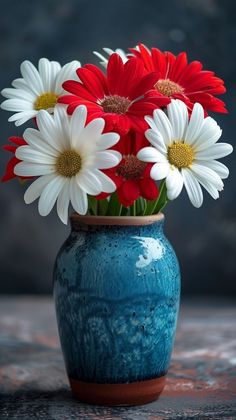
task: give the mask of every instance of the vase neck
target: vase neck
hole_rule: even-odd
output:
[[[111,230],[114,232],[115,230],[120,231],[129,230],[131,229],[133,231],[143,229],[148,231],[148,227],[155,225],[155,229],[162,229],[164,221],[164,215],[162,214],[146,216],[133,216],[129,217],[125,216],[81,216],[75,213],[70,217],[72,231],[86,231]]]

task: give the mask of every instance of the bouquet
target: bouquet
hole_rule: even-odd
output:
[[[185,51],[176,56],[169,52],[163,52],[156,48],[149,49],[141,43],[127,53],[119,49],[114,51],[104,47],[104,54],[94,53],[100,59],[101,69],[92,63],[81,66],[80,61],[73,61],[61,67],[60,63],[40,58],[37,69],[29,60],[21,64],[21,77],[14,80],[11,88],[2,89],[2,95],[6,98],[1,105],[2,109],[13,113],[8,120],[20,126],[30,121],[32,127],[26,128],[21,137],[12,136],[4,149],[13,155],[8,163],[2,181],[6,181],[16,177],[29,185],[24,195],[24,200],[28,204],[39,198],[38,207],[40,215],[47,216],[56,204],[58,216],[63,223],[67,224],[69,204],[80,214],[117,216],[155,214],[161,211],[167,203],[178,197],[184,187],[192,204],[196,207],[201,207],[203,200],[202,186],[216,200],[224,185],[222,180],[228,177],[228,168],[217,160],[232,153],[232,146],[226,143],[217,143],[223,131],[208,112],[227,113],[224,102],[217,97],[225,92],[224,82],[211,71],[205,71],[199,61],[188,62]]]

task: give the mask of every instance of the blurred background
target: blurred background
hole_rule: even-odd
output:
[[[174,0],[170,1],[146,0],[89,0],[41,0],[0,0],[1,11],[0,18],[0,89],[10,86],[12,80],[20,76],[19,67],[23,60],[28,59],[36,65],[39,58],[44,57],[64,63],[76,59],[84,63],[97,61],[92,51],[100,51],[102,47],[121,48],[126,49],[140,42],[176,53],[186,50],[190,60],[201,60],[206,69],[215,71],[217,75],[225,80],[228,91],[224,98],[229,111],[228,115],[214,115],[223,130],[222,140],[235,145],[235,114],[236,92],[235,88],[236,36],[236,2],[232,0]],[[203,208],[193,209],[184,191],[175,202],[170,203],[166,210],[166,234],[173,245],[179,258],[182,272],[182,295],[236,295],[236,165],[235,154],[224,159],[224,163],[230,168],[231,173],[219,200],[215,201],[205,193]],[[65,227],[59,220],[55,212],[46,218],[40,217],[37,211],[37,203],[28,206],[23,203],[24,187],[15,180],[8,183],[0,184],[0,207],[1,211],[0,228],[1,235],[0,248],[0,293],[33,294],[52,293],[52,269],[57,252],[69,233],[69,227]],[[11,113],[1,111],[1,144],[5,143],[10,135],[21,135],[26,126],[17,128],[13,124],[6,122]],[[9,156],[4,152],[0,152],[0,173],[2,174]]]

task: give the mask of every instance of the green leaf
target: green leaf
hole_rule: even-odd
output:
[[[110,197],[107,210],[106,215],[111,216],[121,216],[122,206],[119,201],[118,197],[116,193],[113,193]]]
[[[158,199],[156,200],[148,200],[146,201],[146,205],[144,210],[143,215],[149,215],[153,214],[154,208],[155,210],[156,204]]]
[[[160,212],[161,212],[168,202],[169,201],[167,197],[167,192],[166,183],[164,179],[161,183],[159,193],[158,199],[156,205],[154,209],[153,214],[157,214]]]
[[[88,196],[88,206],[89,214],[93,215],[97,215],[97,205],[98,201],[95,197],[91,196]]]
[[[122,206],[121,214],[119,215],[123,216],[127,216],[129,209],[126,207]]]
[[[106,199],[100,199],[102,200],[98,200],[97,204],[98,208],[97,214],[102,216],[106,215],[108,207],[108,200]]]
[[[130,215],[132,216],[136,216],[136,202],[134,202],[133,205],[130,206]]]

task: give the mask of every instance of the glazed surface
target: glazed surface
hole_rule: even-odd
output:
[[[163,233],[163,220],[148,225],[140,226],[111,226],[81,225],[80,231],[73,231],[59,252],[54,271],[54,294],[60,338],[69,377],[89,382],[106,383],[123,383],[155,378],[164,375],[168,369],[174,338],[179,303],[180,279],[178,262],[173,249]]]

